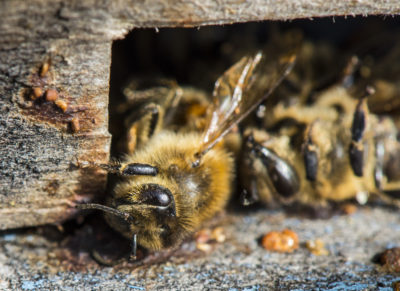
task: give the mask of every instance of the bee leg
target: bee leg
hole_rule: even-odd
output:
[[[300,181],[298,176],[296,172],[291,165],[277,155],[272,151],[258,143],[253,140],[253,150],[255,155],[259,158],[266,168],[271,181],[274,187],[278,194],[286,198],[292,197],[299,191],[300,187]]]
[[[400,200],[400,187],[399,183],[396,183],[395,186],[398,188],[396,189],[392,189],[388,190],[390,189],[383,190],[383,193],[387,196],[394,199]],[[393,187],[395,185],[390,185]]]
[[[306,176],[307,180],[311,181],[315,181],[316,179],[318,168],[318,156],[317,147],[314,143],[312,139],[312,129],[313,123],[308,126],[308,127],[306,131],[306,135],[305,140],[303,144],[303,155],[305,168],[306,172]]]
[[[130,82],[130,83],[123,91],[124,96],[126,101],[118,106],[116,113],[121,114],[131,111],[131,112],[136,111],[138,102],[144,104],[144,103],[148,104],[155,102],[158,104],[162,104],[162,108],[172,108],[178,104],[180,99],[183,94],[183,89],[179,86],[175,80],[160,78],[162,79],[152,79],[150,85],[149,80],[135,80]]]
[[[384,139],[380,138],[376,140],[375,145],[375,157],[376,159],[374,171],[374,177],[375,185],[378,190],[382,190],[382,189],[384,182],[385,177],[384,170],[384,162],[385,150]]]
[[[349,148],[349,153],[350,163],[353,171],[356,176],[361,177],[363,176],[364,156],[364,147],[362,143],[352,141]]]
[[[159,116],[163,114],[162,113],[160,106],[156,104],[152,103],[150,103],[145,107],[141,113],[142,116],[149,115],[150,117],[147,134],[147,138],[149,138],[156,132],[157,132],[161,125],[162,116]]]
[[[351,143],[349,149],[349,157],[351,166],[353,171],[355,175],[361,177],[363,176],[364,158],[364,149],[363,138],[365,131],[367,121],[368,111],[365,98],[362,98],[358,104],[354,113],[352,126],[351,131],[352,136]]]
[[[400,201],[400,182],[396,176],[393,180],[388,181],[387,175],[391,173],[385,172],[385,166],[384,162],[385,150],[384,140],[382,138],[376,140],[375,147],[375,152],[376,160],[374,172],[374,176],[376,188],[386,197],[391,199],[395,199]],[[392,158],[393,163],[398,164],[397,160]]]
[[[116,163],[105,164],[90,162],[84,161],[86,162],[78,162],[78,167],[83,168],[89,168],[87,167],[96,168],[100,168],[105,170],[109,173],[117,174],[123,176],[145,175],[146,176],[156,176],[158,173],[158,168],[147,164],[135,163],[126,164]]]
[[[249,135],[246,139],[246,142],[244,143],[243,156],[242,160],[243,166],[247,171],[241,174],[241,183],[244,189],[242,191],[240,197],[241,205],[248,206],[258,201],[259,199],[259,195],[256,181],[255,177],[257,176],[254,163],[256,158],[252,152],[252,147],[254,140],[253,136]]]
[[[119,264],[126,260],[126,258],[113,259],[109,259],[111,260],[105,258],[101,255],[100,255],[98,251],[94,250],[92,250],[91,253],[92,258],[98,263],[105,266],[114,266]]]
[[[400,207],[400,181],[388,181],[390,182],[385,182],[381,184],[381,189],[379,189],[380,197],[381,199],[387,203],[393,205],[397,205],[395,206]]]
[[[178,84],[174,83],[174,86],[171,86],[171,90],[174,94],[169,94],[167,98],[167,102],[165,104],[165,113],[163,122],[165,126],[166,125],[170,124],[175,114],[179,104],[183,96],[183,90]]]
[[[356,56],[352,56],[345,68],[343,72],[342,82],[342,86],[347,89],[351,87],[354,83],[355,79],[355,75],[356,71],[360,68],[360,61],[358,57]]]
[[[259,200],[259,197],[256,183],[255,179],[251,179],[250,184],[250,190],[244,189],[243,190],[240,197],[240,201],[243,206],[247,206],[251,205],[255,203]]]
[[[163,111],[158,104],[151,103],[142,108],[139,112],[135,112],[129,117],[128,117],[125,124],[127,128],[127,133],[124,141],[123,142],[125,147],[124,151],[125,151],[129,154],[133,153],[138,144],[143,144],[147,142],[155,133],[159,131],[162,126],[163,115]]]

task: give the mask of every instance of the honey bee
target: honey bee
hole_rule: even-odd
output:
[[[292,45],[275,59],[270,59],[261,52],[244,57],[230,68],[216,81],[211,103],[204,97],[194,91],[185,91],[178,87],[170,94],[156,96],[161,92],[171,92],[163,85],[152,91],[142,91],[143,106],[128,118],[128,133],[125,139],[125,149],[128,153],[122,162],[103,165],[89,162],[81,163],[81,166],[97,166],[124,177],[115,186],[112,196],[107,200],[107,206],[96,204],[81,204],[76,207],[83,209],[98,209],[104,211],[106,220],[111,226],[133,242],[133,257],[135,257],[137,244],[152,251],[176,246],[201,226],[203,222],[212,217],[225,206],[232,193],[232,183],[234,179],[234,157],[227,144],[227,134],[268,96],[292,68],[296,57],[296,45]],[[178,126],[172,121],[182,117],[186,126]],[[128,90],[124,93],[128,96],[133,91]]]
[[[279,101],[274,105],[264,109],[259,126],[246,129],[242,156],[240,177],[246,194],[244,198],[245,203],[250,203],[258,200],[268,205],[281,204],[298,204],[303,206],[326,207],[333,203],[354,199],[364,205],[371,197],[379,197],[391,204],[400,205],[400,148],[398,129],[392,117],[370,112],[368,104],[378,101],[376,97],[384,93],[377,85],[378,92],[372,87],[364,87],[365,95],[358,99],[353,90],[356,85],[353,80],[355,68],[360,61],[353,57],[344,71],[344,77],[326,88],[313,93],[312,101],[304,97],[304,89],[293,95],[291,100]],[[376,84],[370,80],[369,84]]]

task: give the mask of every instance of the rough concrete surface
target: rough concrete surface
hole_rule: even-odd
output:
[[[214,244],[211,252],[207,254],[197,250],[194,241],[188,241],[173,255],[167,258],[161,258],[163,254],[150,255],[154,263],[134,264],[124,262],[113,267],[102,266],[93,261],[84,245],[89,240],[98,240],[102,237],[87,221],[80,225],[79,230],[58,241],[47,233],[45,228],[30,229],[22,231],[10,231],[2,233],[0,239],[0,289],[5,290],[158,290],[269,290],[273,289],[288,290],[392,290],[394,283],[400,280],[400,274],[390,273],[379,265],[372,262],[374,255],[388,248],[400,246],[400,217],[398,209],[379,206],[371,207],[367,206],[359,209],[351,215],[334,216],[326,220],[304,218],[276,210],[259,210],[243,213],[231,213],[224,216],[217,224],[222,227],[227,238],[225,242]],[[285,254],[268,252],[258,244],[260,236],[272,230],[281,230],[288,227],[299,234],[300,246],[294,253]],[[326,256],[314,256],[305,246],[305,241],[320,238],[330,254]],[[113,247],[113,252],[117,251],[121,247]],[[102,221],[96,215],[94,221]],[[85,236],[79,236],[79,232],[85,232]]]

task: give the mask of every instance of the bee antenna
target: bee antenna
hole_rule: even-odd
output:
[[[104,211],[104,212],[112,214],[119,217],[128,222],[133,222],[134,218],[128,213],[120,211],[114,208],[109,207],[104,205],[93,203],[87,203],[83,204],[77,204],[76,203],[75,208],[84,210],[89,209],[94,209]]]

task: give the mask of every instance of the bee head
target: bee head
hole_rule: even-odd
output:
[[[152,250],[156,250],[174,245],[180,240],[184,233],[181,229],[180,223],[176,213],[175,200],[173,195],[169,189],[161,185],[153,183],[138,184],[131,192],[113,200],[111,206],[119,212],[128,214],[132,219],[131,221],[124,220],[119,216],[111,215],[107,212],[106,218],[110,225],[121,232],[127,237],[131,237],[133,234],[137,234],[138,244],[144,247]]]
[[[175,203],[173,195],[169,189],[161,185],[153,183],[147,183],[145,184],[141,184],[137,186],[128,193],[122,197],[115,199],[112,204],[116,208],[122,211],[127,212],[148,212],[149,210],[153,210],[163,216],[168,216],[172,217],[176,216],[175,207]]]

